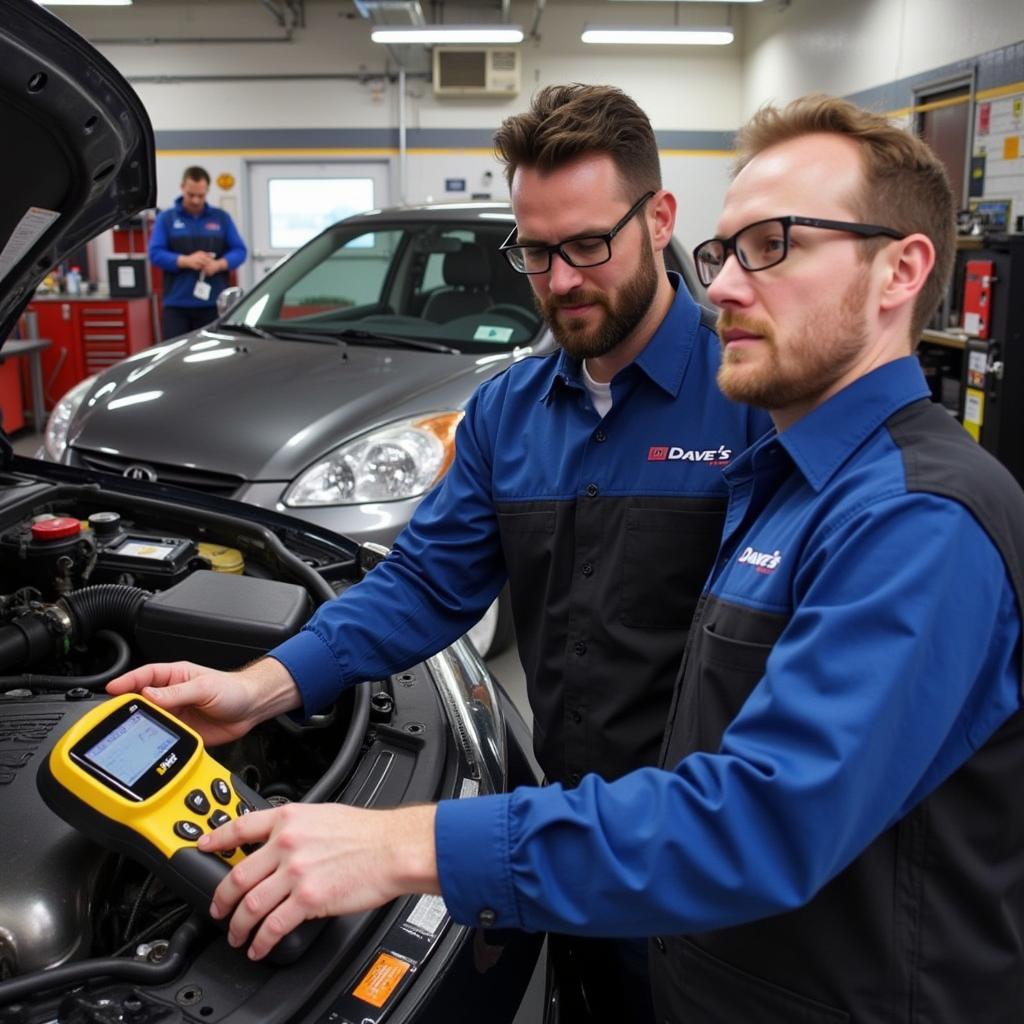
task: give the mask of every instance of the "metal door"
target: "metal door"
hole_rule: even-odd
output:
[[[248,166],[251,234],[248,286],[258,281],[284,257],[334,222],[351,214],[390,203],[388,160],[377,161],[281,162],[251,161]]]

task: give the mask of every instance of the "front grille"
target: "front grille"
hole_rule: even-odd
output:
[[[241,476],[138,459],[77,448],[72,448],[71,464],[123,476],[130,466],[146,466],[156,474],[157,482],[169,484],[223,497],[233,497],[246,481]]]

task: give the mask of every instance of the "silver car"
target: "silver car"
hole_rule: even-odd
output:
[[[455,430],[468,400],[479,384],[517,360],[552,351],[556,344],[537,313],[528,279],[508,266],[497,248],[513,227],[512,208],[504,203],[473,202],[370,211],[338,222],[291,255],[210,327],[167,342],[125,360],[67,392],[49,418],[44,455],[54,461],[188,487],[296,515],[358,541],[390,546],[424,495],[440,481],[453,457]],[[494,654],[511,640],[511,624],[504,595],[471,635],[481,653]],[[674,244],[667,255],[670,267],[682,269],[682,250]]]

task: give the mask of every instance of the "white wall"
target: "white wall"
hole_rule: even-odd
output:
[[[525,108],[533,91],[546,84],[570,81],[611,82],[625,89],[646,109],[657,132],[730,132],[766,100],[784,101],[813,89],[848,95],[935,69],[1024,39],[1024,0],[770,0],[755,6],[708,3],[614,3],[597,0],[548,0],[537,38],[522,44],[523,91],[515,98],[435,98],[427,80],[407,80],[405,122],[410,130],[475,129],[484,141],[503,118]],[[158,131],[294,129],[395,129],[400,124],[398,86],[386,76],[397,69],[386,49],[369,42],[370,25],[356,14],[350,0],[305,0],[306,21],[289,42],[229,42],[244,38],[283,39],[283,32],[257,0],[149,0],[129,8],[54,8],[133,81]],[[466,178],[467,193],[489,191],[497,198],[507,195],[500,170],[485,143],[466,148],[410,145],[402,188],[396,149],[378,144],[369,154],[390,161],[392,189],[387,201],[462,198],[445,192],[446,178]],[[159,205],[165,206],[175,198],[182,168],[191,162],[205,165],[214,179],[211,200],[237,213],[241,232],[249,237],[246,159],[359,159],[353,151],[238,149],[226,135],[222,148],[207,137],[200,150],[161,150],[158,155]],[[663,150],[664,183],[680,197],[679,237],[688,247],[712,233],[728,178],[728,157],[721,149],[697,150],[686,144]],[[584,22],[672,24],[675,18],[709,27],[732,20],[737,39],[731,46],[684,49],[591,47],[578,40]],[[534,19],[534,3],[514,0],[511,19],[529,29]],[[427,68],[424,49],[402,48],[412,70]],[[218,43],[139,43],[139,39],[216,38]],[[216,177],[229,172],[237,182],[228,192],[217,188]],[[480,20],[454,8],[449,0],[446,20]]]
[[[169,83],[138,82],[136,86],[157,129],[377,126],[398,124],[396,86],[376,76],[393,69],[386,48],[370,42],[370,24],[353,13],[352,4],[306,0],[306,27],[295,30],[293,42],[115,45],[110,39],[174,38],[202,36],[225,39],[250,37],[281,38],[283,34],[257,0],[217,0],[213,2],[138,4],[129,8],[54,8],[97,46],[130,80],[168,75]],[[579,42],[584,21],[672,23],[673,4],[632,5],[551,0],[540,19],[540,39],[523,44],[523,91],[517,99],[436,99],[426,81],[409,83],[407,114],[409,127],[494,127],[500,119],[524,106],[533,90],[548,83],[569,81],[614,82],[629,91],[647,111],[658,129],[718,129],[736,125],[740,108],[740,46],[676,49],[594,47]],[[686,20],[695,24],[718,24],[726,20],[728,4],[696,4]],[[273,81],[273,75],[363,73],[366,81]],[[263,80],[218,83],[174,81],[194,76],[265,75]],[[535,13],[533,3],[514,3],[512,18],[529,29]],[[415,58],[414,66],[427,69],[425,53],[409,49],[405,56]]]
[[[227,42],[252,37],[283,40],[284,34],[257,0],[139,3],[129,8],[54,8],[56,12],[95,44],[138,90],[157,131],[398,128],[399,87],[385,75],[396,70],[387,49],[369,41],[370,25],[347,3],[307,0],[305,27],[296,29],[291,42]],[[515,98],[436,98],[427,80],[408,78],[405,109],[407,129],[482,129],[489,135],[503,118],[526,108],[532,93],[546,84],[571,81],[613,83],[627,90],[646,110],[657,132],[730,131],[738,123],[741,109],[741,36],[729,47],[674,49],[593,47],[578,39],[584,22],[672,24],[676,5],[587,3],[580,0],[549,0],[540,23],[540,38],[522,45],[522,92]],[[407,155],[404,188],[400,188],[398,158],[393,148],[371,152],[391,160],[392,193],[385,201],[461,198],[444,192],[446,178],[466,178],[467,193],[489,191],[497,199],[508,195],[500,169],[487,148],[412,148]],[[249,199],[246,193],[246,159],[346,159],[346,152],[240,152],[226,139],[223,149],[158,151],[158,203],[165,207],[176,197],[182,169],[192,162],[205,166],[212,176],[211,201],[238,213],[239,228],[248,239]],[[672,149],[664,153],[665,184],[680,196],[679,236],[688,247],[711,234],[727,178],[727,160],[721,153]],[[727,4],[702,3],[685,12],[688,24],[711,26],[727,23],[731,12]],[[528,29],[534,22],[533,2],[512,4],[512,19]],[[425,50],[402,48],[413,69],[427,69]],[[220,43],[139,42],[202,36],[226,40]],[[364,80],[282,78],[288,75],[336,76],[360,73]],[[227,193],[215,183],[221,173],[230,173],[237,182]],[[449,4],[446,20],[460,20]]]
[[[919,74],[1024,40],[1024,0],[793,0],[788,5],[770,0],[745,11],[743,40],[744,56],[741,114],[745,119],[766,101],[784,102],[808,92],[819,91],[847,95]]]

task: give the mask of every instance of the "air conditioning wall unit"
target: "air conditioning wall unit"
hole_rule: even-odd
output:
[[[509,47],[453,47],[435,46],[433,50],[433,91],[436,96],[516,96],[521,90],[520,51]]]

